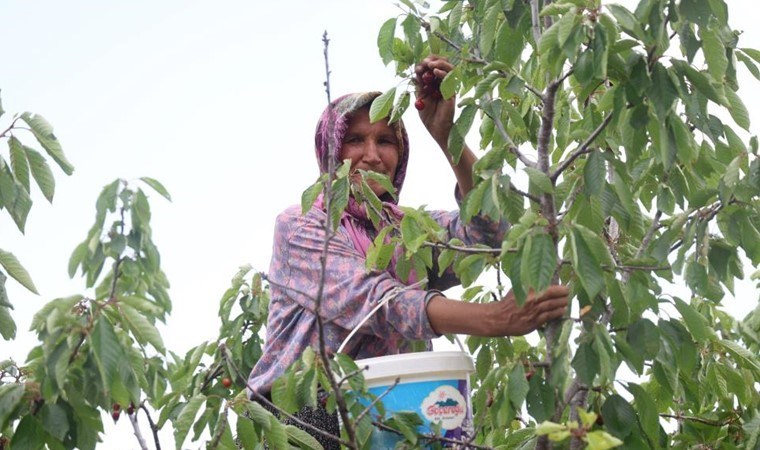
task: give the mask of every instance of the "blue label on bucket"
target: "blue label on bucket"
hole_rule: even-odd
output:
[[[446,380],[424,381],[398,384],[381,399],[387,413],[405,411],[416,412],[425,423],[417,431],[427,434],[432,432],[431,424],[439,424],[443,437],[458,440],[466,439],[472,427],[471,417],[468,380]],[[372,436],[372,449],[393,449],[401,437],[394,433],[375,430]],[[386,392],[389,386],[378,386],[368,389],[372,394],[379,396]]]

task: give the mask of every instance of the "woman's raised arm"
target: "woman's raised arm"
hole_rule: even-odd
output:
[[[463,197],[473,188],[472,168],[477,159],[473,152],[465,145],[458,163],[454,163],[448,148],[448,137],[453,124],[456,101],[455,95],[447,100],[442,98],[438,89],[438,83],[453,69],[453,65],[446,59],[435,55],[429,55],[415,67],[417,90],[417,106],[421,121],[443,152],[450,164],[457,180],[460,192]]]

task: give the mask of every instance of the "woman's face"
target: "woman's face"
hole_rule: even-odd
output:
[[[399,161],[399,141],[394,130],[385,119],[370,124],[368,107],[364,107],[353,113],[349,120],[347,130],[344,137],[340,151],[340,160],[350,159],[352,172],[359,170],[370,171],[386,175],[393,181]],[[379,196],[387,192],[384,187],[372,180],[367,180],[368,184],[375,194]]]

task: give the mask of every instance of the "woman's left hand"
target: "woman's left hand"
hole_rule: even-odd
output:
[[[455,95],[447,100],[442,98],[439,88],[440,83],[443,79],[454,67],[447,59],[436,55],[430,55],[415,66],[416,80],[416,91],[417,101],[416,105],[422,122],[436,142],[444,148],[448,141],[449,133],[453,125],[455,106]]]

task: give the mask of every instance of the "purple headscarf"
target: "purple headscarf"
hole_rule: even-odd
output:
[[[315,138],[315,151],[321,173],[327,173],[329,165],[330,154],[329,144],[333,143],[335,167],[341,163],[339,152],[352,114],[362,108],[369,105],[382,92],[368,92],[362,93],[347,94],[335,100],[324,111],[318,123]],[[369,220],[364,207],[350,197],[349,203],[341,218],[341,224],[347,231],[356,249],[365,256],[372,242],[367,228],[374,227]],[[390,125],[395,131],[399,144],[399,161],[392,182],[395,189],[397,199],[404,182],[408,163],[409,147],[408,136],[402,121],[400,120]],[[386,216],[384,225],[391,221],[400,221],[404,213],[396,206],[397,200],[386,194],[383,204],[383,208]],[[400,247],[395,253],[387,269],[394,278],[399,279],[395,269],[397,258],[401,256]],[[412,270],[407,280],[399,280],[406,283],[415,282],[418,276]],[[314,205],[319,208],[324,208],[324,201],[321,193]],[[329,135],[332,121],[332,136]]]
[[[369,106],[374,99],[379,96],[382,92],[364,92],[345,95],[335,100],[324,110],[317,126],[315,138],[315,150],[320,170],[320,173],[327,173],[329,161],[330,126],[331,120],[334,125],[332,139],[333,146],[335,154],[334,159],[336,167],[341,163],[339,152],[352,114],[365,106]],[[402,121],[400,120],[390,126],[395,130],[398,140],[401,144],[399,148],[399,160],[394,177],[392,181],[398,196],[404,181],[408,164],[409,146],[408,136]],[[390,201],[397,203],[394,199]]]

